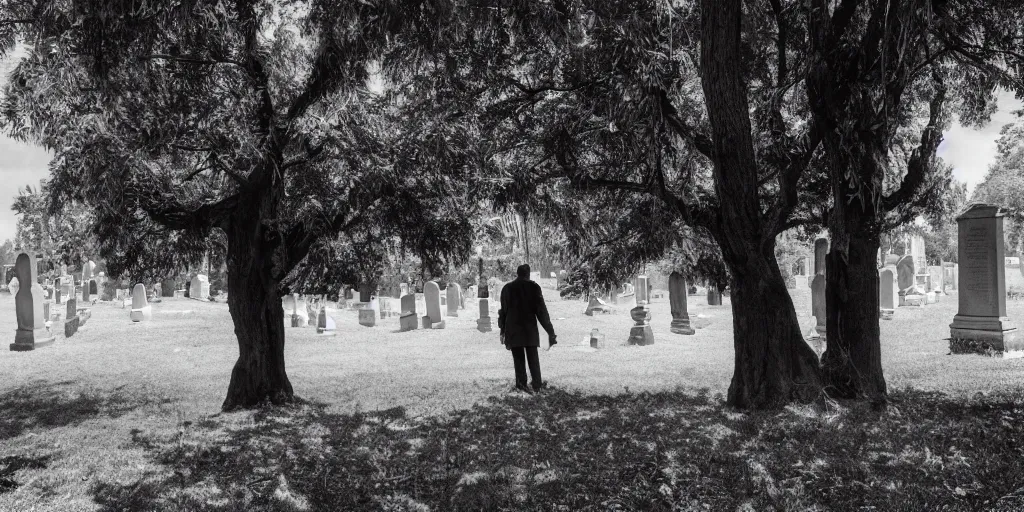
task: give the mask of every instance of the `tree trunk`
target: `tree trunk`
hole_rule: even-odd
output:
[[[277,282],[273,277],[273,255],[278,247],[267,240],[279,240],[267,234],[260,213],[267,211],[259,206],[267,207],[268,198],[263,204],[254,203],[252,208],[241,208],[237,211],[246,213],[234,216],[226,227],[228,243],[227,274],[229,294],[228,302],[239,346],[239,357],[233,369],[227,395],[222,407],[224,411],[255,406],[268,400],[275,405],[292,402],[295,397],[285,370],[284,349],[285,338],[284,315]]]
[[[742,0],[704,0],[702,4],[701,77],[712,133],[715,188],[719,201],[718,216],[711,229],[720,247],[731,276],[735,356],[734,375],[730,386],[727,404],[735,407],[749,409],[775,408],[793,400],[813,400],[821,393],[821,382],[816,355],[802,339],[794,308],[774,254],[775,234],[763,218],[758,183],[758,164],[753,142],[747,86],[741,65]]]
[[[884,143],[876,138],[860,142],[859,161],[834,156],[833,163],[855,171],[850,173],[832,172],[834,202],[830,219],[831,244],[826,259],[826,350],[822,358],[823,377],[830,395],[839,398],[867,398],[877,405],[886,403],[886,386],[881,365],[879,319],[879,276],[876,264],[877,252],[880,246],[881,217],[877,198],[855,197],[845,202],[839,198],[849,198],[859,184],[850,182],[848,176],[856,176],[868,190],[880,190],[884,170],[879,164],[884,161]],[[826,146],[835,155],[847,155],[849,143],[841,144],[838,137],[832,136]]]
[[[809,402],[819,397],[822,389],[817,355],[803,339],[794,306],[772,250],[768,250],[766,254],[751,254],[741,260],[726,257],[732,277],[730,298],[733,312],[735,359],[734,372],[728,393],[727,405],[743,409],[768,409],[780,407],[792,401]]]

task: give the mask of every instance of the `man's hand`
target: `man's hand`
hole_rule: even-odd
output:
[[[499,331],[499,336],[500,342],[504,345],[506,340],[505,339],[505,334],[503,329]]]
[[[553,335],[549,335],[549,348],[557,344],[556,335],[552,334]]]

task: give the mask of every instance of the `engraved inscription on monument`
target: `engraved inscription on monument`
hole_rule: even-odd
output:
[[[991,246],[991,234],[984,224],[972,222],[965,235],[964,240],[965,244],[963,249],[965,258],[961,265],[961,280],[963,289],[971,299],[971,311],[989,311],[996,304],[992,285],[995,280]]]

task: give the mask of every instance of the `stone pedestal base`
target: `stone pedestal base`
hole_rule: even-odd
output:
[[[478,331],[483,332],[491,332],[492,328],[491,317],[482,317],[477,320],[477,327]]]
[[[399,320],[400,324],[400,331],[404,332],[412,330],[416,330],[418,327],[418,319],[414,313],[409,313],[404,315],[400,316]]]
[[[645,346],[654,344],[654,340],[652,328],[648,325],[643,326],[635,326],[631,328],[628,343],[631,345],[636,345]]]
[[[901,306],[911,306],[922,307],[926,304],[927,298],[923,295],[907,295],[903,297],[903,300],[901,300]]]
[[[630,309],[630,315],[636,324],[631,329],[628,344],[644,346],[654,344],[653,331],[649,324],[650,318],[650,313],[649,308],[645,305],[641,305]]]
[[[685,317],[675,318],[671,321],[670,330],[672,333],[684,335],[691,335],[695,334],[695,329],[690,324],[690,320],[687,314]]]
[[[51,336],[48,330],[44,329],[25,330],[19,329],[16,330],[15,343],[9,345],[11,351],[28,351],[47,346],[51,344],[55,341],[55,337]]]
[[[879,318],[885,320],[892,320],[894,313],[895,309],[880,309]]]
[[[445,329],[446,325],[445,321],[443,319],[442,321],[434,323],[431,324],[430,329],[436,329],[434,330],[441,329]]]
[[[826,338],[827,326],[824,324],[817,324],[815,327],[815,331],[817,338],[824,340]],[[824,319],[821,320],[824,321]]]
[[[937,302],[937,296],[935,292],[926,292],[925,294],[926,304],[933,304]]]
[[[377,314],[376,310],[367,308],[368,309],[361,309],[358,311],[359,319],[359,324],[368,327],[372,327],[376,325],[376,320]]]
[[[956,315],[951,326],[950,350],[953,354],[976,353],[1000,356],[1006,358],[1024,357],[1024,338],[1020,334],[1016,325],[1006,317],[983,317]]]
[[[144,320],[148,321],[152,319],[151,306],[147,306],[137,309],[132,309],[130,313],[130,319],[134,322],[140,322]]]
[[[65,337],[70,337],[78,331],[79,325],[79,316],[74,316],[64,322],[64,329]]]
[[[422,328],[425,329],[430,329],[432,325],[431,317],[427,316],[423,316],[421,319]]]

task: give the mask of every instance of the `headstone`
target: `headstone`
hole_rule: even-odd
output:
[[[91,277],[89,264],[87,263],[83,265],[82,276],[82,299],[83,305],[90,303],[92,300],[89,283]]]
[[[400,326],[400,331],[404,332],[417,329],[418,321],[416,302],[416,296],[413,294],[406,294],[400,299],[401,309],[401,313],[399,318]]]
[[[130,314],[130,319],[134,322],[140,322],[144,320],[149,320],[152,318],[151,307],[148,303],[146,295],[146,287],[141,283],[137,283],[133,289],[132,294],[132,308]]]
[[[379,310],[379,314],[381,319],[392,316],[393,314],[393,309],[391,305],[391,297],[378,297],[376,298]]]
[[[906,295],[918,295],[915,285],[915,262],[912,255],[905,255],[898,260],[896,265],[899,302],[900,307],[906,305]]]
[[[199,300],[208,300],[210,294],[208,276],[201,274],[196,274],[191,281],[189,294],[191,298]]]
[[[35,257],[23,252],[18,255],[14,266],[15,274],[20,283],[32,283],[20,286],[14,296],[17,327],[14,343],[10,345],[10,351],[30,351],[53,343],[55,339],[45,327],[45,321],[43,307],[43,291],[37,280],[37,265]]]
[[[444,328],[443,316],[441,316],[440,301],[440,289],[437,283],[433,281],[427,281],[423,286],[426,309],[426,314],[423,318],[423,327],[432,329],[437,328]]]
[[[669,277],[669,293],[670,309],[672,317],[670,325],[670,331],[677,334],[688,335],[696,334],[694,328],[690,325],[690,321],[687,309],[687,303],[686,284],[685,280],[681,274],[677,272],[672,272]]]
[[[707,304],[710,306],[722,306],[722,300],[721,293],[718,289],[716,285],[710,284],[707,291]]]
[[[894,314],[895,308],[898,303],[898,291],[895,279],[895,269],[888,267],[882,269],[879,274],[879,292],[880,318],[887,320],[891,320]]]
[[[66,308],[66,315],[64,323],[64,329],[65,337],[70,337],[77,332],[80,324],[80,320],[77,309],[77,300],[74,296],[73,283],[71,283],[72,289],[71,293],[68,297]]]
[[[975,204],[957,218],[958,228],[958,261],[964,265],[965,278],[959,291],[959,310],[951,325],[950,352],[955,353],[980,352],[1001,354],[1005,357],[1024,357],[1024,340],[1019,336],[1017,326],[1006,316],[1006,288],[1004,258],[1003,212],[995,205]]]
[[[478,331],[483,332],[492,332],[492,326],[491,319],[489,315],[489,298],[479,298],[478,301],[479,313],[479,317],[477,321]]]
[[[611,307],[596,295],[592,294],[586,310],[584,314],[591,317],[596,312],[607,314],[611,312]]]
[[[919,235],[912,235],[910,242],[910,255],[914,258],[915,268],[922,271],[927,268],[927,261],[925,247],[925,242],[923,237]]]
[[[295,303],[295,315],[297,324],[297,327],[308,327],[310,324],[309,305],[302,294],[296,294]],[[315,316],[314,318],[314,326],[315,324]]]
[[[409,294],[409,287],[408,283],[400,283],[399,285],[400,295],[399,299],[400,298],[408,294]]]
[[[319,311],[317,318],[317,333],[321,335],[332,336],[336,334],[336,328],[337,330],[335,319],[326,313],[326,307],[322,307]]]
[[[818,237],[814,243],[814,274],[810,281],[811,293],[811,310],[812,315],[815,319],[815,332],[819,338],[825,336],[826,326],[826,266],[828,247],[828,239],[824,237]]]
[[[599,329],[595,328],[590,332],[590,344],[591,348],[597,349],[601,349],[605,347],[605,336],[600,333]]]
[[[936,292],[937,296],[937,300],[939,300],[938,296],[944,292],[944,274],[942,266],[929,266],[927,269],[930,276],[931,287],[928,291]]]
[[[176,289],[176,284],[174,279],[165,279],[161,284],[161,297],[174,297]]]
[[[360,307],[358,311],[359,324],[367,327],[373,327],[376,325],[377,317],[380,311],[378,302],[375,297],[371,296],[370,301]]]
[[[458,317],[458,311],[460,303],[461,287],[456,283],[449,283],[446,290],[447,312],[448,316],[454,317]]]
[[[360,302],[366,303],[370,302],[373,294],[374,290],[370,283],[363,282],[359,284],[359,289],[360,299],[359,297]]]
[[[89,282],[89,287],[90,295],[94,295],[94,296],[99,294],[98,289],[97,280],[95,279],[90,279]]]

